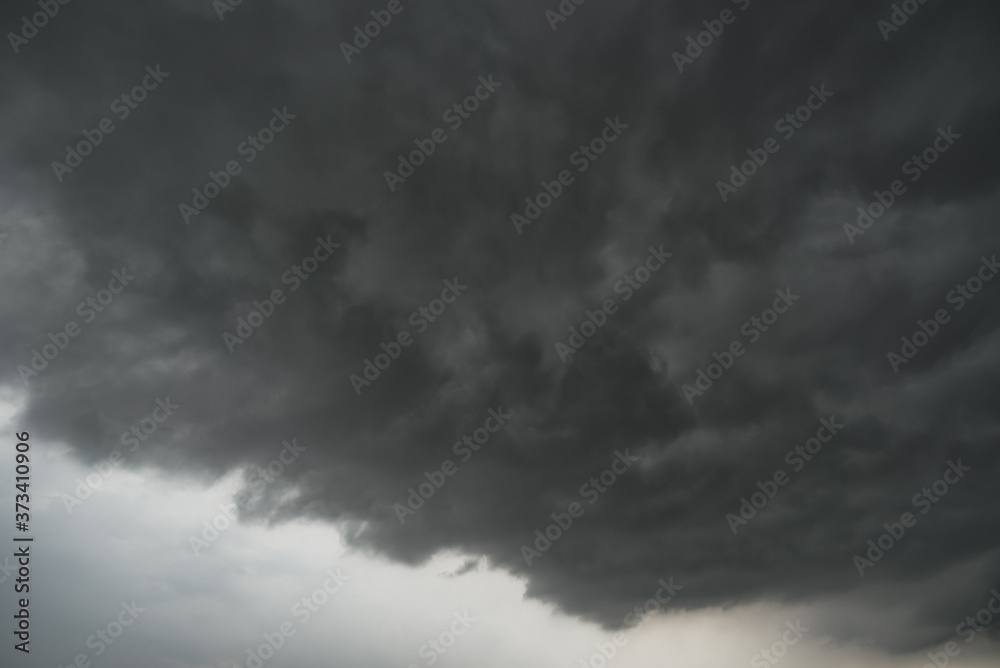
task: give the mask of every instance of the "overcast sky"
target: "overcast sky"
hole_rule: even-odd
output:
[[[953,641],[949,666],[981,668],[1000,659],[1000,469],[1000,319],[996,308],[1000,250],[998,8],[985,0],[878,2],[651,1],[319,2],[315,0],[46,3],[16,1],[2,6],[0,129],[0,416],[6,434],[0,473],[13,481],[15,432],[31,433],[32,654],[12,648],[13,579],[0,569],[5,665],[69,666],[79,654],[106,668],[254,668],[249,654],[286,621],[296,630],[263,666],[581,666],[606,649],[608,665],[789,666],[919,667]],[[98,656],[89,637],[138,607],[144,610]],[[303,621],[293,606],[326,586],[329,599]],[[442,654],[425,643],[453,631],[457,638]]]

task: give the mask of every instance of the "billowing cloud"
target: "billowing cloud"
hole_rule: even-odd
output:
[[[5,383],[29,393],[24,417],[44,437],[69,442],[88,463],[121,446],[122,435],[167,396],[180,407],[128,462],[213,480],[247,465],[266,465],[290,438],[309,449],[248,504],[243,517],[322,519],[339,525],[351,546],[415,565],[446,549],[477,556],[528,581],[528,594],[614,628],[661,577],[674,576],[686,586],[676,605],[688,609],[845,596],[826,621],[829,635],[903,652],[944,640],[997,582],[997,379],[1000,369],[995,283],[998,230],[995,9],[978,2],[926,3],[894,32],[879,28],[893,8],[865,3],[585,3],[551,29],[547,2],[407,3],[348,63],[342,47],[381,5],[301,2],[242,3],[221,20],[208,2],[147,6],[72,2],[4,63],[4,177]],[[868,546],[909,511],[914,520],[876,562]],[[435,488],[412,514],[397,509],[425,482]],[[909,614],[856,620],[857,611],[900,607]],[[491,410],[512,416],[479,443]],[[534,533],[566,518],[550,548]],[[24,8],[4,7],[3,25],[19,25]],[[88,156],[70,157],[88,137],[101,137]]]

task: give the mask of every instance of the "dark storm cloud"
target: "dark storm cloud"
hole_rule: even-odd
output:
[[[274,520],[316,515],[348,527],[353,544],[415,563],[446,547],[466,550],[529,579],[529,593],[612,626],[670,575],[686,587],[675,604],[692,608],[765,600],[799,600],[848,591],[870,607],[910,605],[921,633],[882,618],[861,629],[844,615],[827,625],[843,637],[871,637],[898,651],[944,639],[997,580],[997,454],[998,323],[993,285],[969,302],[915,359],[894,374],[885,356],[945,302],[945,294],[999,251],[994,9],[983,2],[928,3],[886,42],[875,25],[892,8],[862,2],[729,4],[590,1],[552,32],[543,14],[555,2],[411,3],[348,65],[339,47],[379,4],[243,3],[220,22],[207,3],[148,4],[71,3],[19,53],[4,57],[4,160],[11,234],[3,249],[9,299],[2,345],[8,384],[22,386],[17,370],[122,266],[137,277],[28,387],[30,422],[75,446],[84,460],[105,457],[123,431],[166,394],[183,407],[138,457],[178,472],[215,477],[239,465],[268,462],[292,436],[310,450],[271,487],[260,514]],[[850,560],[958,457],[973,471],[862,579]],[[662,243],[674,257],[564,366],[553,346],[613,293],[612,285]],[[735,537],[724,519],[831,415],[847,427]],[[962,137],[868,232],[849,243],[842,226],[900,175],[900,164],[932,142],[940,125]],[[500,405],[515,417],[402,526],[393,507]],[[529,569],[520,552],[622,449],[642,458]],[[835,94],[738,192],[722,203],[716,185],[821,83]],[[170,75],[60,184],[50,165],[106,115],[110,103],[158,64]],[[681,390],[759,314],[786,288],[802,298],[692,406]],[[519,236],[511,220],[610,119],[629,125],[620,138]],[[442,280],[456,278],[469,288],[358,397],[348,379],[402,330],[414,331],[409,315],[441,294]],[[177,208],[238,154],[240,142],[267,125],[275,107],[296,117],[189,226]],[[383,176],[489,74],[501,86],[392,194]],[[672,54],[728,6],[737,14],[718,41],[679,74]],[[231,355],[222,337],[277,287],[288,299]],[[295,293],[281,276],[313,251],[318,236],[341,245]],[[14,26],[29,7],[7,5],[1,23]]]

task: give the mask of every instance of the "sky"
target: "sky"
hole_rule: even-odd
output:
[[[1000,497],[997,493],[1000,229],[997,8],[990,2],[647,1],[359,2],[188,0],[131,4],[18,1],[1,8],[0,139],[0,412],[4,493],[15,501],[16,443],[30,434],[30,532],[4,517],[0,567],[4,665],[192,668],[486,666],[708,666],[994,667],[1000,654]],[[14,552],[18,534],[31,534],[30,653],[16,650]]]

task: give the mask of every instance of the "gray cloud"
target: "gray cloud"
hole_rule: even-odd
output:
[[[874,638],[888,650],[905,651],[947,638],[965,611],[998,581],[996,519],[998,326],[990,284],[896,375],[885,359],[986,258],[999,252],[997,174],[995,8],[976,2],[929,3],[885,43],[875,24],[891,10],[859,2],[752,5],[681,75],[671,57],[717,8],[636,1],[585,4],[553,33],[542,15],[551,3],[412,3],[349,65],[338,47],[374,7],[363,3],[243,3],[222,22],[200,2],[137,7],[74,2],[0,70],[11,94],[2,101],[5,198],[3,367],[8,385],[23,387],[17,371],[98,290],[124,265],[137,279],[27,386],[27,418],[42,435],[71,442],[82,460],[101,459],[157,397],[169,395],[184,408],[135,461],[213,479],[240,465],[265,462],[286,437],[310,446],[308,458],[269,487],[259,515],[274,521],[316,516],[347,528],[353,545],[415,564],[448,547],[484,555],[492,565],[528,577],[528,593],[613,627],[660,576],[675,575],[687,586],[677,605],[690,608],[760,601],[803,601],[844,591],[872,610],[909,605],[921,632],[884,620]],[[403,526],[392,509],[491,409],[501,405],[517,416]],[[862,580],[850,560],[958,457],[974,470]],[[832,414],[847,428],[734,538],[724,517]],[[643,458],[528,569],[519,549],[624,448]],[[835,95],[729,202],[721,202],[715,185],[821,82]],[[674,257],[564,366],[553,347],[613,292],[612,285],[662,243]],[[931,142],[939,125],[963,136],[866,234],[849,244],[842,226],[900,175],[900,165]],[[171,75],[61,184],[50,164],[108,113],[108,104],[158,63]],[[509,221],[611,116],[629,129],[520,236]],[[802,298],[692,407],[681,391],[786,285]],[[394,194],[382,176],[489,73],[502,85]],[[177,211],[269,119],[275,106],[298,116],[189,226]],[[359,396],[348,380],[389,341],[456,276],[470,288]],[[288,300],[232,355],[221,337],[276,287]],[[293,293],[281,277],[329,234],[342,247]],[[849,640],[868,634],[842,615],[828,625]],[[3,25],[15,25],[26,8],[5,7]]]

